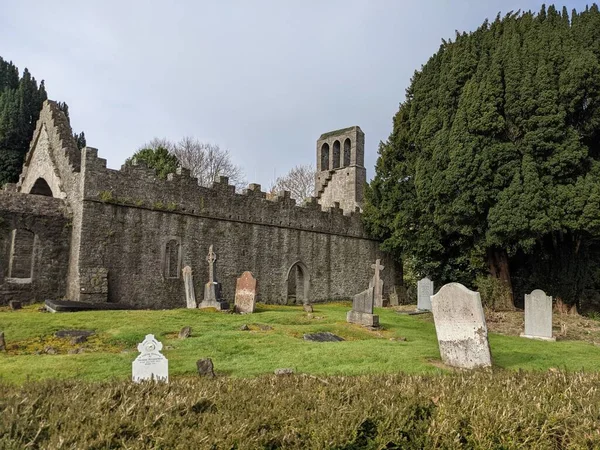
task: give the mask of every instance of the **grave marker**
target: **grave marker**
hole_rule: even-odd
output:
[[[441,358],[444,363],[451,366],[468,369],[491,366],[491,357],[487,334],[487,328],[479,293],[470,290],[458,283],[451,283],[443,286],[437,294],[431,297],[432,309]]]
[[[374,288],[370,286],[370,288],[354,296],[352,310],[347,313],[347,322],[362,325],[368,327],[379,327],[379,316],[373,314],[374,296]]]
[[[168,382],[168,361],[166,357],[160,353],[163,347],[162,343],[155,339],[154,335],[148,334],[142,342],[136,347],[141,354],[132,362],[132,381],[137,382],[149,380]]]
[[[434,294],[434,286],[433,281],[426,277],[418,281],[417,288],[417,301],[418,299],[417,308],[419,310],[424,310],[431,311],[432,309],[431,296],[435,295]]]
[[[525,296],[525,329],[521,336],[527,338],[553,341],[557,340],[552,335],[552,296],[547,296],[544,291],[537,289]]]
[[[376,271],[368,287],[374,287],[374,307],[383,307],[383,281],[380,277],[380,271],[384,270],[385,267],[380,263],[381,259],[377,259],[375,263],[370,267]]]
[[[196,299],[194,286],[193,281],[193,274],[192,270],[190,266],[185,266],[182,270],[186,299],[186,305],[188,309],[193,309],[197,308],[197,303]]]
[[[210,245],[208,254],[206,259],[209,265],[209,281],[205,284],[204,293],[204,298],[198,308],[206,308],[213,307],[219,310],[225,310],[229,309],[228,303],[221,298],[221,285],[216,280],[216,269],[215,264],[218,256],[214,253],[212,244]]]
[[[237,279],[235,297],[235,312],[243,314],[254,312],[256,304],[256,288],[257,282],[250,271],[245,271],[240,278]]]

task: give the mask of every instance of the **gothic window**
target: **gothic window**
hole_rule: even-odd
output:
[[[9,271],[8,276],[11,278],[28,279],[32,278],[34,245],[35,243],[35,234],[29,230],[23,229],[15,229],[12,233],[12,238],[10,254]]]
[[[347,167],[350,166],[351,160],[351,142],[349,138],[347,138],[344,142],[344,150],[343,163],[343,167]]]
[[[166,245],[165,258],[165,278],[179,278],[180,270],[180,253],[181,247],[178,241],[174,239],[168,241]]]
[[[331,168],[335,169],[340,168],[340,141],[336,140],[333,145],[333,167]]]
[[[321,148],[321,171],[328,170],[329,170],[329,145],[326,143],[324,143]]]

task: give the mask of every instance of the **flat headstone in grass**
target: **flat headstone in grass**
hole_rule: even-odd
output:
[[[303,338],[307,341],[322,342],[337,342],[344,341],[344,339],[330,332],[317,332],[319,333],[304,334]]]
[[[441,358],[444,363],[450,366],[468,369],[491,366],[491,355],[488,340],[486,323],[479,293],[468,289],[460,283],[451,283],[443,286],[436,295],[431,296],[432,309]]]
[[[544,291],[537,289],[525,296],[525,329],[521,336],[527,338],[553,341],[557,340],[552,335],[552,296],[547,296]]]
[[[163,347],[162,343],[157,340],[152,334],[148,334],[145,338],[137,347],[140,354],[132,363],[132,380],[135,382],[150,380],[168,382],[168,361],[166,357],[160,353]]]
[[[55,333],[55,337],[62,338],[78,338],[82,337],[87,338],[95,334],[94,330],[86,330],[68,329],[60,330]]]

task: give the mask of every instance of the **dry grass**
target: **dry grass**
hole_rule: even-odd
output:
[[[251,379],[218,379],[181,378],[168,385],[134,384],[127,382],[90,383],[79,381],[28,383],[22,387],[0,383],[0,449],[40,448],[49,449],[72,448],[102,449],[115,448],[142,449],[192,448],[205,449],[307,448],[316,449],[413,449],[432,448],[507,449],[518,448],[539,449],[600,448],[600,374],[567,373],[559,371],[531,372],[486,371],[442,376],[388,375],[352,377],[267,376]]]

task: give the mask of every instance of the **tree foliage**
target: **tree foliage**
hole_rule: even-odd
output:
[[[170,152],[168,148],[161,146],[153,146],[155,147],[146,146],[136,151],[133,156],[129,158],[125,161],[125,165],[132,165],[136,162],[143,162],[150,168],[155,169],[159,178],[166,179],[169,173],[174,173],[179,165],[179,162],[175,156]]]
[[[299,202],[301,202],[314,195],[315,180],[316,174],[316,169],[310,165],[298,165],[293,168],[285,175],[277,178],[269,190],[272,195],[282,191],[289,191],[291,197]]]
[[[472,286],[476,277],[486,273],[506,281],[519,294],[536,286],[568,300],[577,301],[585,289],[590,288],[599,265],[600,208],[600,13],[596,4],[581,13],[542,7],[540,13],[512,13],[485,23],[474,32],[457,34],[454,41],[446,42],[414,76],[393,122],[393,130],[387,142],[380,144],[375,177],[367,191],[366,222],[370,233],[384,240],[384,247],[414,261],[417,272],[435,277],[439,282],[458,281]]]

